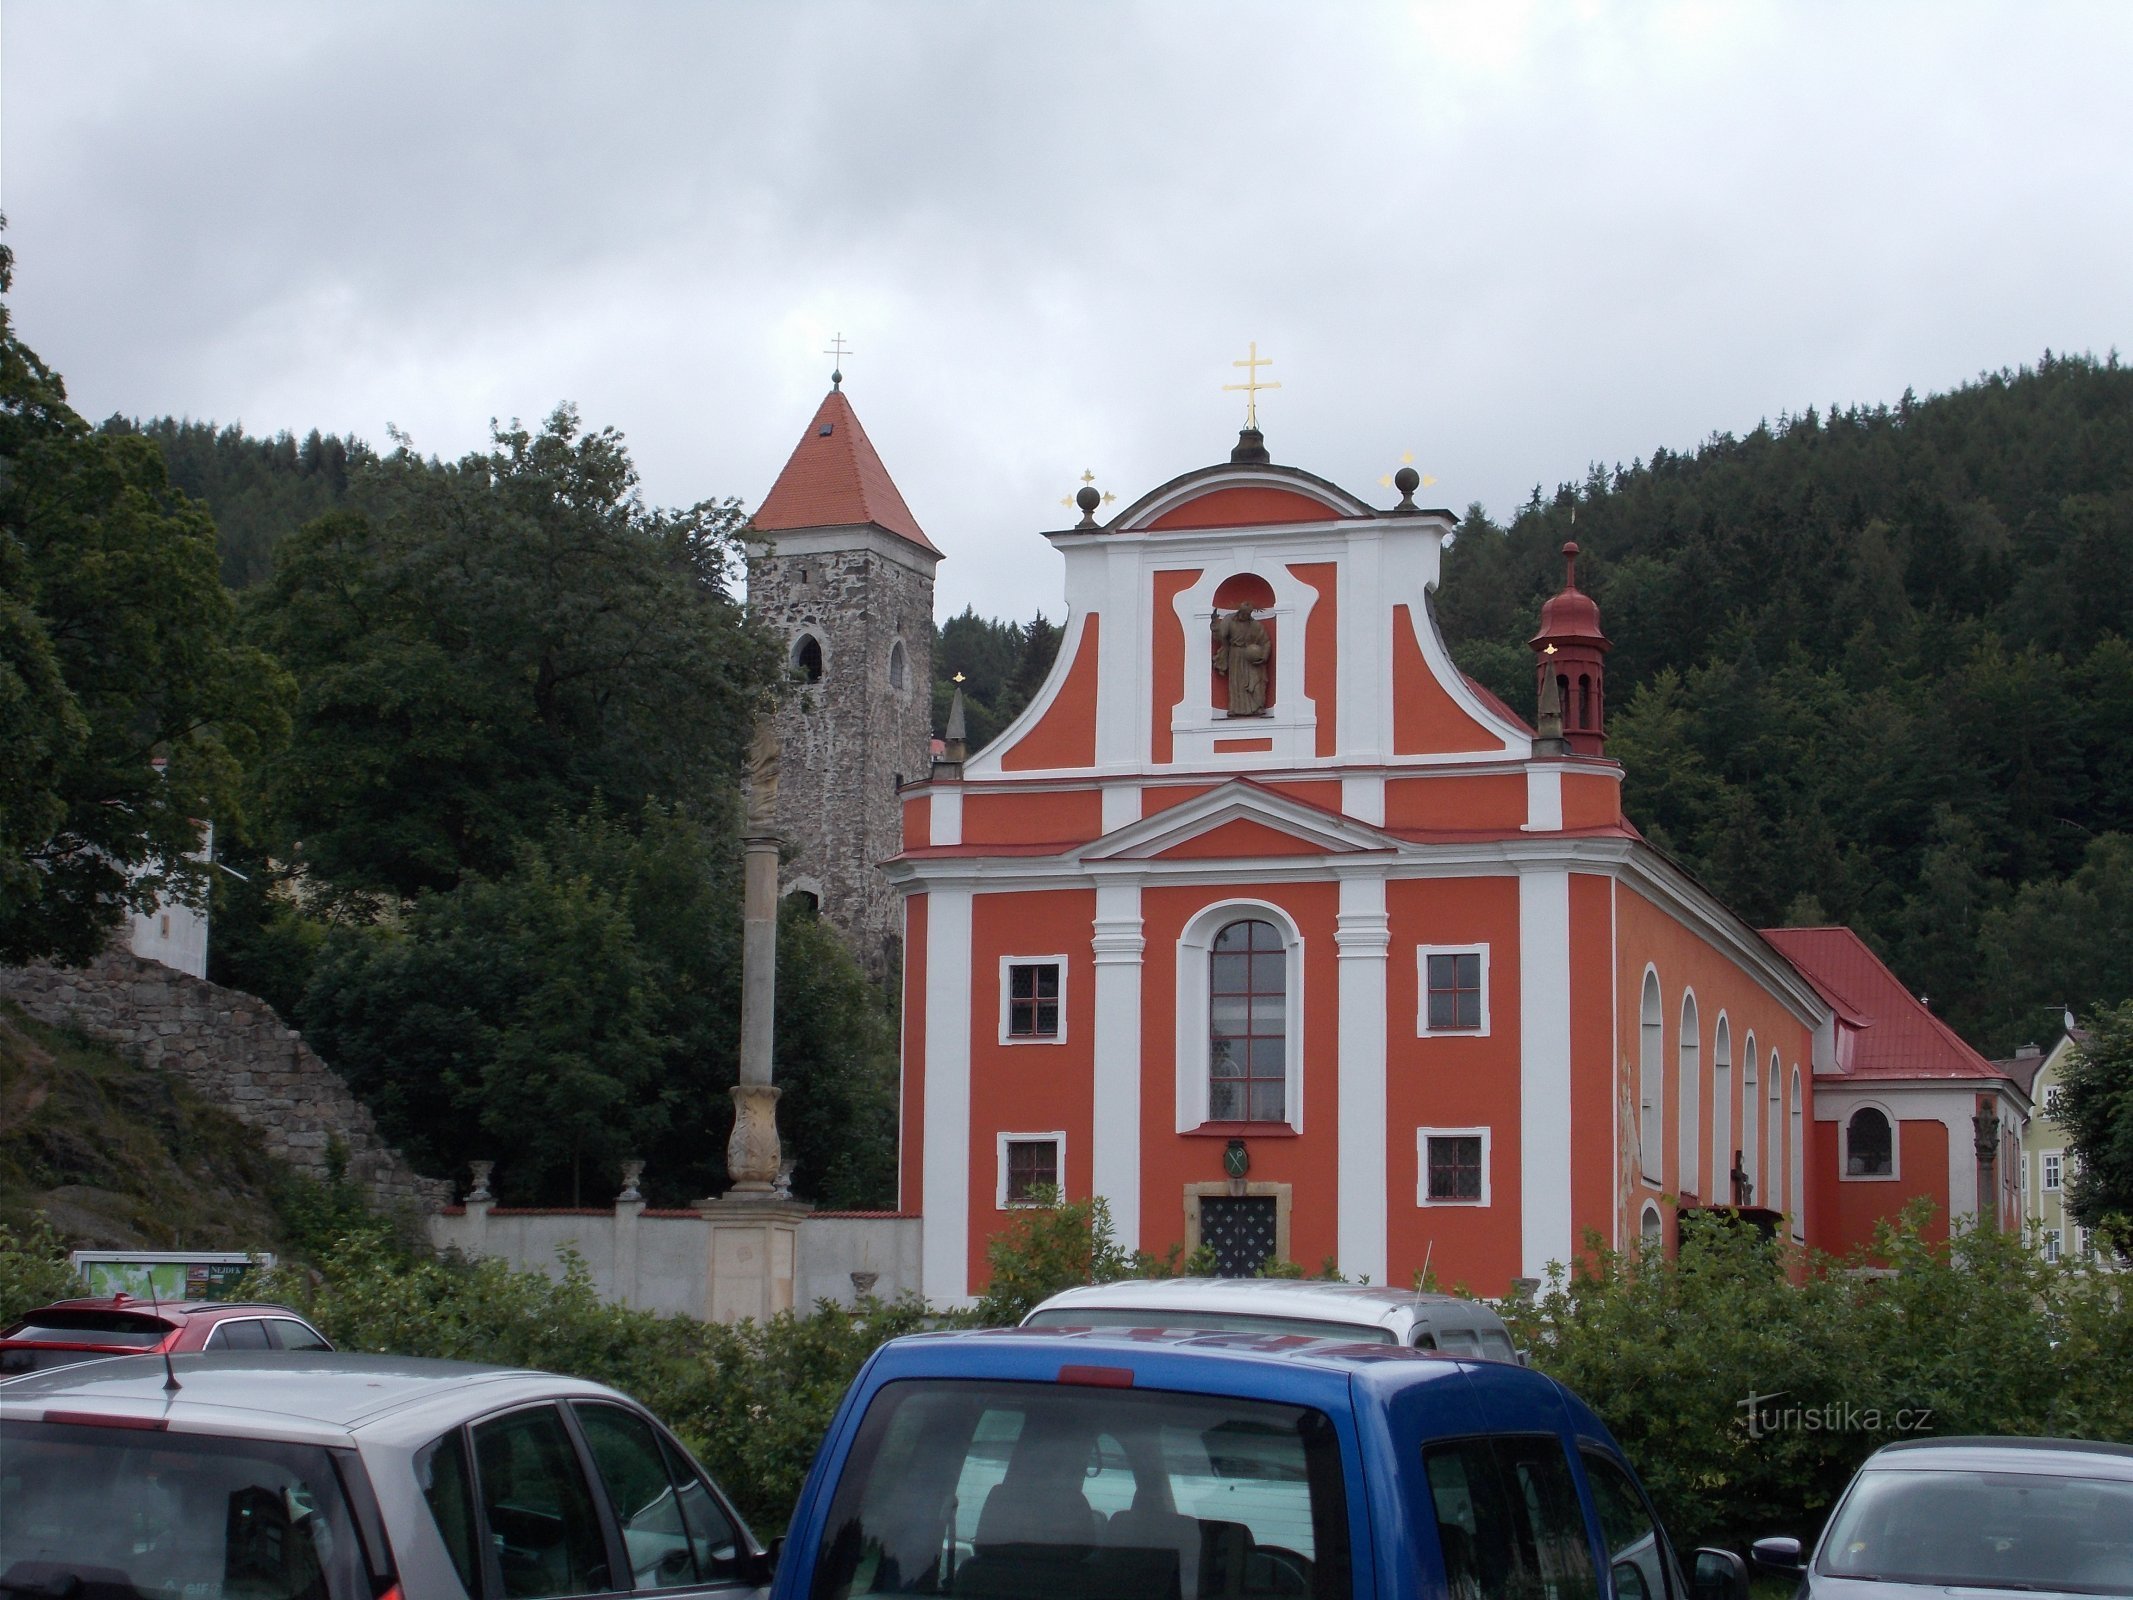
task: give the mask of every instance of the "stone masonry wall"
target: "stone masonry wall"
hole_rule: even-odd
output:
[[[378,1206],[433,1209],[451,1200],[451,1183],[421,1176],[378,1134],[372,1116],[345,1084],[264,1001],[113,949],[86,968],[0,967],[0,995],[43,1024],[73,1027],[130,1055],[152,1069],[174,1073],[209,1101],[261,1131],[267,1151],[299,1171],[321,1179],[328,1175],[328,1145],[337,1137],[347,1150],[347,1172]]]
[[[792,650],[808,635],[822,646],[821,681],[793,691],[781,708],[780,832],[791,848],[781,874],[781,892],[808,890],[876,978],[895,970],[900,956],[901,904],[880,866],[902,848],[899,783],[923,779],[930,769],[933,583],[929,562],[888,558],[872,543],[890,536],[856,530],[849,548],[806,553],[765,552],[750,562],[749,604]]]

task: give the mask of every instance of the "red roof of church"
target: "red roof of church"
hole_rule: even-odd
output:
[[[1919,1078],[1998,1078],[2006,1076],[1909,993],[1897,977],[1851,929],[1844,927],[1763,929],[1763,934],[1830,1002],[1839,1015],[1838,1067],[1848,1077]]]
[[[872,524],[900,536],[932,554],[941,554],[919,527],[841,390],[835,388],[825,397],[807,431],[752,519],[754,527],[764,532]]]

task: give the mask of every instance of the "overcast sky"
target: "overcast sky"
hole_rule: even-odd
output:
[[[761,500],[827,384],[829,335],[845,333],[847,391],[918,519],[941,549],[940,612],[1060,613],[1060,564],[1039,539],[1086,466],[1123,500],[1227,453],[1242,415],[1229,364],[1255,339],[1281,385],[1260,408],[1272,454],[1371,495],[1405,450],[1439,480],[1427,499],[1507,514],[1534,488],[1793,410],[1938,390],[2041,354],[2128,345],[2133,300],[2133,4],[1622,5],[883,3],[140,4],[4,0],[0,19],[0,194],[17,258],[16,323],[89,416],[166,414],[383,441],[388,422],[448,457],[482,444],[490,416],[538,418],[563,399],[626,433],[652,501]]]

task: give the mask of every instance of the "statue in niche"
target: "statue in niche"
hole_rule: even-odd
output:
[[[1266,714],[1268,665],[1271,651],[1271,638],[1264,624],[1255,619],[1251,604],[1241,604],[1227,618],[1217,609],[1211,622],[1214,668],[1227,678],[1227,713],[1232,717],[1258,716]]]

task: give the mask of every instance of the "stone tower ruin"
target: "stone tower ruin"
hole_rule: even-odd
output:
[[[782,747],[777,823],[788,848],[780,879],[781,894],[804,894],[843,935],[872,976],[887,978],[900,961],[901,906],[880,865],[901,850],[900,784],[926,776],[930,759],[934,567],[941,558],[912,515],[835,379],[810,424],[752,521],[760,540],[749,546],[749,607],[783,642],[795,679],[777,718]]]

